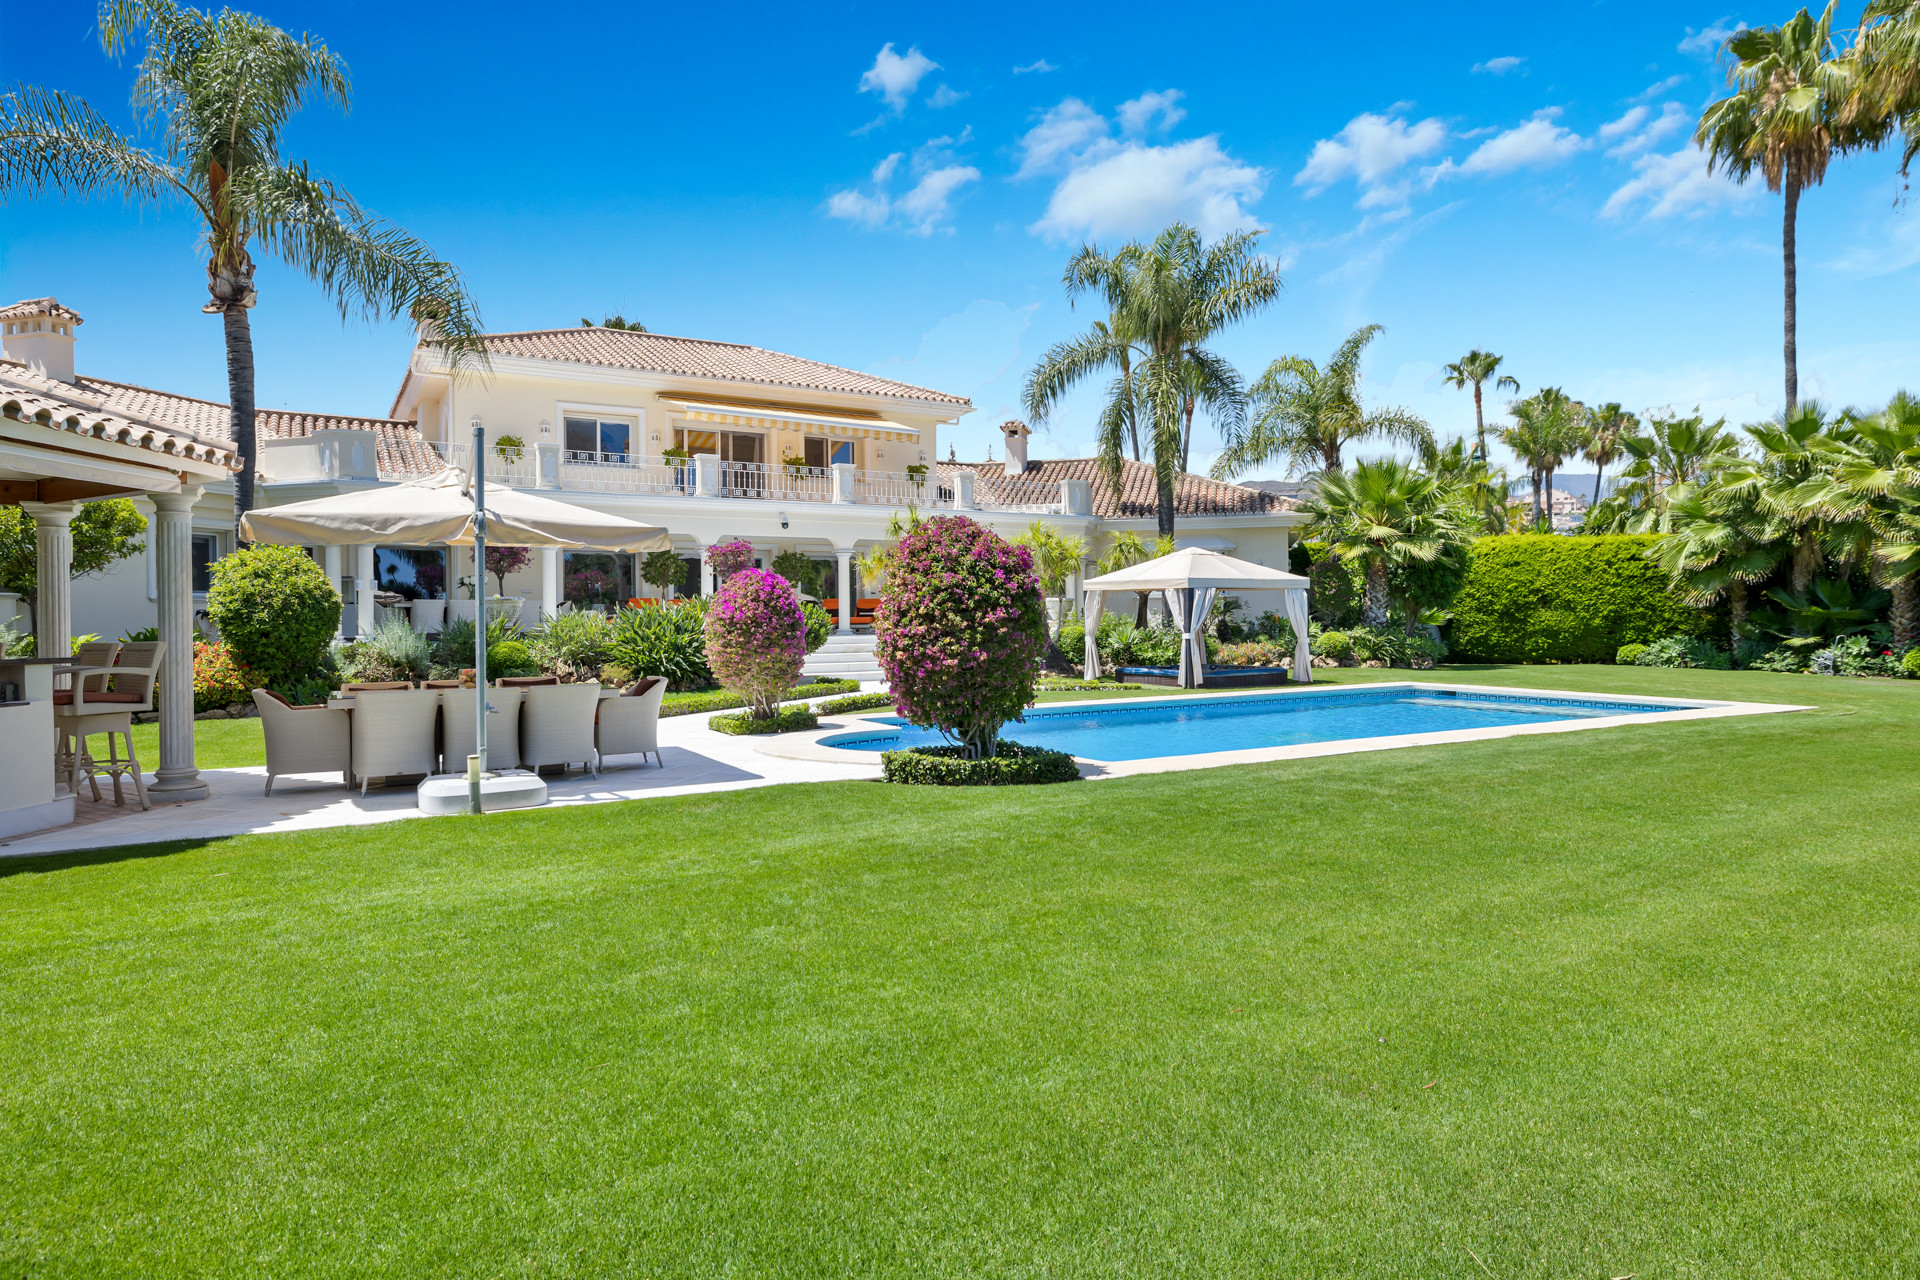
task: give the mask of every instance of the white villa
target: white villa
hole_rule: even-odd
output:
[[[888,539],[888,523],[906,510],[965,513],[1010,537],[1041,519],[1090,547],[1086,570],[1119,530],[1155,535],[1152,470],[1129,461],[1120,493],[1112,493],[1092,459],[1028,460],[1026,424],[1006,422],[1002,460],[941,459],[939,432],[973,409],[966,398],[748,345],[585,326],[486,336],[490,371],[454,375],[432,342],[416,344],[386,419],[259,409],[258,504],[268,506],[408,479],[469,460],[473,423],[484,428],[490,482],[549,491],[549,496],[668,528],[689,566],[687,591],[707,589],[703,551],[720,540],[747,538],[763,558],[794,550],[822,562],[826,596],[839,598],[842,630],[862,589],[853,556]],[[224,444],[230,437],[225,405],[75,372],[80,316],[48,297],[0,309],[0,395],[55,392],[67,400]],[[351,635],[373,622],[376,590],[420,600],[415,621],[446,614],[436,600],[466,598],[473,573],[470,551],[370,546],[316,550],[348,604],[343,629]],[[1304,517],[1286,497],[1186,474],[1177,484],[1177,540],[1281,568]],[[527,622],[570,601],[603,604],[651,594],[630,556],[543,551],[505,583]],[[73,584],[72,631],[115,637],[155,623],[158,586],[152,553]],[[208,484],[192,513],[195,592],[205,591],[207,566],[234,543],[231,482]]]

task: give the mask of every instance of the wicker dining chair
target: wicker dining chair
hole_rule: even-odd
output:
[[[521,714],[521,767],[535,770],[548,766],[582,763],[597,777],[597,752],[594,744],[596,711],[601,700],[598,682],[526,687]]]
[[[667,681],[663,677],[651,676],[638,681],[620,696],[600,699],[595,727],[595,745],[603,768],[609,756],[628,755],[653,756],[657,765],[664,767],[658,749],[658,720]]]
[[[361,794],[365,794],[371,778],[432,774],[437,764],[436,731],[440,692],[410,689],[358,692],[354,696],[351,759],[351,772],[361,780]]]
[[[110,778],[116,806],[123,804],[122,777],[131,777],[142,810],[151,808],[131,736],[131,715],[152,710],[158,670],[165,651],[164,641],[132,642],[118,647],[117,664],[103,667],[84,666],[72,670],[73,688],[54,693],[55,730],[62,740],[73,740],[66,762],[69,789],[77,796],[82,776],[87,778],[93,800],[102,799],[98,779],[103,773]],[[86,744],[90,736],[106,734],[109,756],[104,762],[91,755]],[[125,744],[126,756],[122,760],[116,736]]]
[[[516,688],[494,688],[488,690],[488,748],[485,768],[492,770],[520,768],[519,738],[523,691]],[[444,692],[442,698],[442,773],[463,773],[476,746],[476,692],[469,688]]]
[[[278,694],[265,689],[253,689],[252,696],[262,724],[265,741],[267,775],[264,795],[270,796],[278,775],[340,772],[343,785],[349,785],[352,761],[351,718],[346,710],[328,708],[325,704],[295,706]]]

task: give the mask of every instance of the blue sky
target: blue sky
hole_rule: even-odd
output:
[[[1471,398],[1440,386],[1439,367],[1477,344],[1502,353],[1527,390],[1557,384],[1581,399],[1757,418],[1776,411],[1780,395],[1779,198],[1709,178],[1687,142],[1700,107],[1720,89],[1714,39],[1742,22],[1777,21],[1789,11],[1604,1],[1580,7],[1484,4],[1467,23],[1435,6],[1246,6],[966,7],[256,4],[277,23],[321,36],[349,61],[356,85],[351,114],[310,107],[290,129],[288,149],[463,267],[490,329],[554,327],[618,312],[665,332],[753,343],[967,394],[979,408],[952,435],[962,456],[982,454],[1037,354],[1095,317],[1067,306],[1057,281],[1066,256],[1087,238],[1111,245],[1183,216],[1208,231],[1257,227],[1288,282],[1278,303],[1215,344],[1251,379],[1282,354],[1323,358],[1357,324],[1385,325],[1366,365],[1368,395],[1421,411],[1444,438],[1472,428]],[[84,314],[81,371],[225,399],[219,324],[197,311],[205,295],[191,225],[180,210],[43,199],[0,206],[0,296],[55,294]],[[1920,379],[1912,315],[1920,237],[1890,154],[1846,159],[1801,205],[1801,393],[1868,404]],[[405,324],[342,323],[317,290],[280,266],[264,267],[254,316],[261,405],[372,414],[386,412],[412,340]],[[100,55],[86,4],[10,12],[0,74],[79,92],[125,123],[130,72]],[[1090,452],[1092,396],[1069,402],[1035,442],[1045,456]],[[1217,447],[1203,429],[1196,470]]]

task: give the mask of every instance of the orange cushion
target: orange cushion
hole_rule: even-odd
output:
[[[557,685],[561,683],[558,676],[547,676],[523,677],[508,677],[497,680],[494,686],[502,688],[520,688],[540,686]]]

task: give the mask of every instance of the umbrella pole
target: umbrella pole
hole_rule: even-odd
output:
[[[476,418],[473,428],[472,464],[472,488],[474,503],[474,539],[476,598],[475,676],[476,692],[476,753],[468,762],[469,807],[472,815],[482,814],[481,778],[488,749],[487,673],[486,668],[488,627],[485,558],[486,524],[484,502],[484,429]]]

